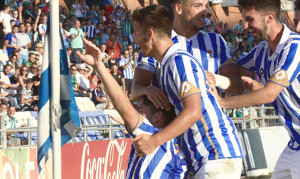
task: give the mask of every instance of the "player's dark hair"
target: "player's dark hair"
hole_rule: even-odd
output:
[[[295,2],[295,6],[294,10],[300,10],[300,0],[296,0]]]
[[[242,9],[246,9],[252,7],[258,12],[260,12],[264,14],[265,15],[270,12],[272,12],[275,14],[275,18],[278,22],[280,19],[280,10],[281,4],[280,0],[238,0],[238,4]]]
[[[164,6],[160,5],[151,5],[144,8],[135,10],[132,15],[132,19],[131,21],[133,25],[135,21],[136,22],[143,27],[143,31],[145,32],[149,29],[152,29],[157,33],[162,35],[165,34],[171,37],[171,32],[173,24],[173,21],[171,13]]]
[[[141,98],[143,99],[143,103],[151,109],[152,113],[162,112],[162,113],[164,120],[164,126],[166,126],[171,123],[176,116],[174,106],[171,106],[171,109],[168,111],[164,109],[158,108],[156,108],[152,102],[146,97],[148,96],[142,96]]]

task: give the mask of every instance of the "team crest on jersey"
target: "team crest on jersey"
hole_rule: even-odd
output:
[[[211,59],[212,57],[213,59],[213,51],[209,49],[208,48],[207,53]]]
[[[262,77],[264,74],[264,68],[260,68],[259,71],[259,73]]]

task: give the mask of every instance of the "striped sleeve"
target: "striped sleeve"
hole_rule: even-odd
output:
[[[157,64],[155,59],[152,57],[143,57],[141,52],[140,52],[138,57],[137,64],[137,68],[143,69],[148,71],[155,72],[156,66],[157,68],[156,64]]]
[[[289,46],[285,46],[282,57],[280,61],[273,74],[271,74],[270,81],[274,82],[275,83],[286,87],[290,85],[299,75],[300,73],[300,56],[299,43],[293,43]]]
[[[168,80],[170,83],[169,91],[170,90],[172,89],[172,93],[168,93],[170,94],[174,93],[173,94],[177,96],[178,99],[182,100],[187,97],[194,94],[199,93],[200,93],[200,84],[204,84],[204,76],[202,72],[197,67],[195,60],[190,60],[192,59],[188,56],[182,55],[178,55],[170,62],[168,70]]]
[[[258,46],[256,46],[251,52],[244,57],[238,60],[237,63],[242,67],[251,71],[255,71],[256,70],[255,61],[255,57],[256,53],[258,50]]]

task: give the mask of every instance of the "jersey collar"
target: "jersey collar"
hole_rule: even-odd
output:
[[[177,43],[175,44],[173,44],[167,51],[161,63],[163,65],[167,62],[170,57],[179,49],[180,49],[180,45]]]
[[[284,24],[283,23],[284,29],[284,30],[281,38],[279,43],[276,48],[276,51],[274,51],[278,54],[280,54],[284,46],[289,38],[291,32],[289,28]]]

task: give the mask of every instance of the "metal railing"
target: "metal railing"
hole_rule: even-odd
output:
[[[274,108],[275,107],[268,107],[263,106],[259,107],[249,107],[250,113],[249,117],[231,117],[237,128],[238,129],[254,129],[260,127],[280,126],[282,125],[276,112]],[[253,115],[253,111],[257,113],[257,117]]]
[[[88,131],[99,131],[99,136],[100,132],[104,138],[109,139],[113,139],[113,132],[117,130],[121,131],[122,132],[122,136],[120,136],[124,138],[126,137],[123,131],[125,128],[118,124],[114,123],[113,122],[109,116],[110,115],[105,115],[106,120],[107,119],[108,123],[106,124],[100,124],[88,125],[86,121],[87,117],[84,117],[83,123],[81,127],[82,127],[83,135],[83,142],[91,141],[89,140],[88,139]],[[26,132],[27,136],[26,143],[19,146],[14,146],[17,147],[27,147],[37,145],[33,142],[32,138],[32,134],[33,132],[37,132],[38,128],[36,127],[24,127],[12,128],[6,129],[5,122],[6,117],[7,117],[5,113],[0,113],[0,134],[1,138],[0,143],[0,149],[3,148],[7,148],[7,132],[12,132],[21,133]],[[24,119],[27,120],[27,126],[31,126],[32,119]],[[69,143],[76,142],[75,138],[78,136],[74,137]]]

